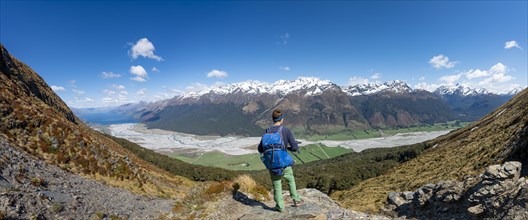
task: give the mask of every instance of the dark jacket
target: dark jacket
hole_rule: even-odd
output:
[[[292,132],[287,128],[283,126],[281,127],[283,127],[281,131],[282,135],[283,143],[284,141],[284,146],[288,148],[287,149],[294,152],[298,151],[299,148],[297,143],[294,137]],[[258,146],[258,151],[259,153],[263,153],[264,151],[262,143],[262,140],[261,140]],[[281,126],[272,126],[270,131],[272,132],[276,132],[279,128]]]

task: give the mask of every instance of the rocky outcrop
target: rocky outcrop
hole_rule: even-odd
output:
[[[316,220],[337,219],[389,219],[388,217],[363,213],[350,210],[340,207],[338,204],[325,194],[315,189],[308,188],[298,190],[299,195],[303,198],[304,204],[298,207],[293,207],[293,202],[288,192],[282,193],[285,200],[286,208],[282,213],[275,211],[273,208],[275,204],[273,200],[262,202],[257,201],[250,198],[243,193],[239,192],[235,193],[232,197],[227,197],[220,201],[215,208],[217,211],[208,215],[205,219],[236,219],[245,220],[268,219],[312,219]]]
[[[451,181],[442,181],[435,184],[427,184],[413,192],[390,192],[388,198],[388,204],[386,208],[401,217],[407,217],[445,219],[483,219],[528,219],[528,208],[526,207],[528,200],[528,180],[524,177],[520,177],[522,165],[521,162],[507,162],[502,165],[493,165],[488,167],[484,173],[478,177],[467,177],[463,182]]]
[[[165,213],[170,212],[174,204],[174,200],[161,199],[135,195],[126,190],[113,187],[66,172],[53,165],[49,165],[28,155],[11,146],[0,136],[0,219],[101,219],[117,217],[125,219],[154,219]]]

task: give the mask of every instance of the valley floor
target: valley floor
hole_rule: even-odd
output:
[[[126,124],[115,124],[97,128],[97,129],[117,137],[126,139],[136,143],[143,147],[161,152],[165,152],[187,154],[200,154],[206,152],[217,151],[231,155],[235,155],[254,154],[261,137],[211,136],[205,136],[188,134],[158,129],[148,129],[142,124],[128,123]],[[385,135],[382,137],[351,140],[331,140],[311,141],[300,139],[297,141],[303,142],[299,145],[304,146],[319,143],[331,147],[335,147],[339,146],[359,152],[366,149],[375,148],[393,147],[418,143],[446,134],[450,131],[448,130],[436,131],[412,132],[390,135]]]

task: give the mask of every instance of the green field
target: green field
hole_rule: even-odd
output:
[[[169,155],[169,156],[192,164],[199,165],[217,167],[233,170],[258,170],[265,169],[258,153],[242,155],[229,155],[217,151],[213,151],[197,155],[179,154],[175,153]],[[297,164],[307,163],[312,161],[332,158],[347,153],[352,152],[352,150],[340,147],[329,147],[322,145],[311,144],[300,148],[300,153],[294,153],[290,152]]]
[[[330,140],[334,140],[341,141],[359,139],[373,138],[402,133],[430,131],[450,130],[460,128],[466,126],[468,122],[451,121],[446,123],[437,123],[432,125],[424,124],[426,125],[413,126],[406,128],[378,129],[358,130],[348,130],[326,135],[309,135],[305,134],[301,131],[294,131],[299,138],[311,141]],[[230,155],[217,151],[213,151],[200,154],[194,154],[176,153],[168,154],[168,156],[178,159],[191,164],[222,168],[230,170],[260,170],[265,169],[258,153],[242,155]],[[297,164],[307,163],[309,162],[331,158],[354,151],[341,147],[330,147],[319,144],[312,144],[300,148],[302,153],[291,153]]]
[[[446,123],[436,123],[432,125],[427,124],[407,127],[407,128],[376,129],[356,130],[345,130],[331,134],[306,134],[305,132],[296,130],[294,131],[297,136],[301,139],[312,141],[329,140],[335,140],[339,141],[359,139],[373,138],[380,137],[387,135],[394,135],[400,133],[419,132],[428,131],[428,132],[432,131],[451,130],[461,128],[469,124],[470,122],[451,121]]]

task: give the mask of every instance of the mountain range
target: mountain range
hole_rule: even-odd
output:
[[[119,113],[132,116],[150,127],[195,134],[238,135],[258,136],[269,123],[272,110],[279,107],[285,111],[287,125],[304,134],[326,134],[349,130],[396,128],[451,121],[452,120],[473,121],[483,116],[507,101],[521,89],[515,89],[503,94],[494,94],[482,89],[473,89],[463,85],[443,86],[432,92],[412,88],[403,81],[391,81],[379,84],[373,83],[349,86],[340,86],[327,80],[310,77],[300,77],[294,81],[280,80],[274,83],[251,81],[222,85],[198,91],[191,91],[166,100],[149,103],[143,102],[123,105],[112,110]]]

